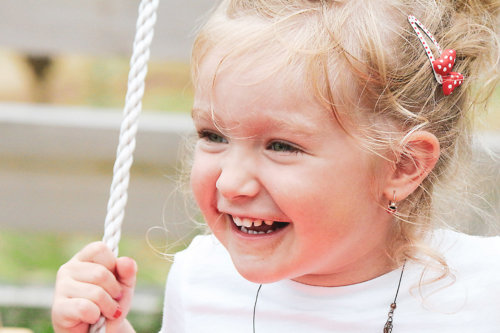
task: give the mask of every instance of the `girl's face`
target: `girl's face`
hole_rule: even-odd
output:
[[[350,284],[370,279],[391,270],[386,251],[391,232],[391,218],[383,208],[387,203],[382,194],[384,176],[389,168],[361,149],[355,141],[341,129],[329,113],[301,88],[286,78],[275,75],[265,79],[258,67],[250,73],[237,74],[228,70],[218,73],[215,87],[212,83],[216,59],[211,59],[201,66],[193,111],[193,120],[199,136],[196,146],[191,176],[191,185],[198,204],[211,230],[229,252],[235,266],[242,276],[251,281],[262,283],[291,279],[308,284],[329,286]]]

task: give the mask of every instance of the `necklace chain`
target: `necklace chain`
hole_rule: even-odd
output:
[[[262,284],[260,284],[257,290],[253,311],[253,333],[255,333],[255,323],[256,311],[256,307],[258,299],[259,294],[262,286]]]
[[[396,302],[400,287],[406,263],[406,260],[405,260],[402,267],[400,276],[394,300],[390,305],[390,309],[388,313],[388,318],[385,325],[384,326],[384,333],[391,333],[393,328],[393,324],[394,310],[395,310],[397,306]]]
[[[388,317],[386,322],[384,326],[383,333],[391,333],[393,328],[394,309],[395,310],[397,306],[397,304],[396,303],[401,284],[402,278],[406,263],[406,259],[402,266],[401,272],[394,300],[390,305],[390,309],[388,313]],[[253,333],[255,333],[256,332],[255,327],[256,309],[257,303],[261,288],[262,288],[262,284],[261,283],[258,287],[255,298],[255,301],[253,309]]]

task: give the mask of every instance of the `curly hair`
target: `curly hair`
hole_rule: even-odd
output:
[[[365,0],[223,0],[200,31],[194,45],[192,58],[193,80],[196,84],[201,64],[214,49],[222,55],[218,70],[230,65],[232,70],[244,72],[256,64],[268,66],[266,73],[271,76],[278,72],[289,74],[291,80],[299,80],[301,87],[308,90],[327,108],[346,131],[356,137],[361,145],[378,156],[397,162],[403,156],[411,156],[404,142],[405,137],[417,129],[424,129],[435,135],[440,143],[441,155],[433,170],[410,196],[399,204],[394,227],[395,238],[389,254],[394,261],[399,263],[407,259],[422,260],[421,255],[426,254],[446,276],[450,271],[443,257],[428,246],[428,237],[435,228],[438,220],[433,198],[436,188],[453,179],[471,153],[471,133],[473,114],[484,109],[497,81],[498,44],[495,32],[500,5],[499,1],[469,0],[389,0],[385,1]],[[457,60],[454,70],[463,73],[466,81],[450,96],[444,96],[440,86],[436,81],[424,50],[407,19],[410,14],[416,16],[434,35],[443,49],[451,48],[457,50]]]

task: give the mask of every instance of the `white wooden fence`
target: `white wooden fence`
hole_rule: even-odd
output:
[[[111,178],[111,170],[116,148],[121,110],[100,110],[83,108],[1,103],[0,108],[0,231],[9,228],[33,230],[82,231],[102,234],[103,223]],[[131,53],[139,0],[0,0],[0,48],[12,49],[33,56],[41,57],[69,54],[85,54],[95,56],[120,56],[128,58]],[[186,226],[186,217],[182,198],[178,195],[170,196],[176,185],[171,178],[171,169],[177,166],[178,150],[183,136],[191,129],[188,116],[142,114],[134,168],[132,172],[127,211],[123,232],[144,235],[149,228],[167,223],[173,234],[182,233]],[[162,0],[160,4],[154,42],[151,55],[156,60],[188,60],[195,29],[213,5],[214,0]],[[52,288],[36,288],[0,286],[0,305],[50,307]],[[138,292],[133,309],[140,311],[157,312],[161,293]]]
[[[34,55],[54,55],[71,53],[97,55],[119,55],[128,57],[131,52],[139,0],[1,0],[0,5],[0,46],[10,48]],[[161,0],[159,8],[157,25],[155,29],[155,40],[153,44],[151,56],[157,59],[188,60],[195,29],[200,23],[214,4],[216,0]]]
[[[101,233],[111,179],[112,165],[115,157],[121,114],[120,110],[99,110],[80,107],[61,107],[27,104],[0,103],[0,226],[27,230],[80,231]],[[165,210],[165,221],[182,233],[187,217],[183,208],[183,198],[175,189],[177,185],[172,177],[174,172],[179,166],[178,160],[184,139],[192,128],[189,115],[166,113],[145,113],[141,116],[135,156],[135,166],[132,171],[129,198],[124,225],[124,231],[144,235],[150,227],[162,225]]]

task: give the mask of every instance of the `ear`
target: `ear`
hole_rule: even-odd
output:
[[[397,202],[403,200],[407,197],[417,188],[433,169],[439,158],[440,154],[440,147],[438,139],[432,134],[426,131],[415,131],[406,137],[403,142],[399,156],[396,156],[396,160],[393,165],[392,171],[383,192],[387,200],[393,200],[394,196]]]

